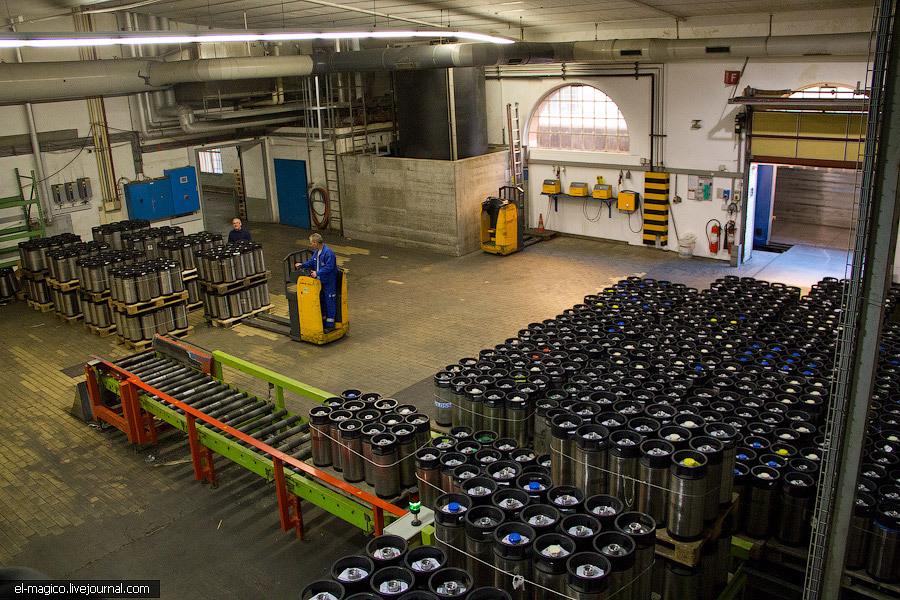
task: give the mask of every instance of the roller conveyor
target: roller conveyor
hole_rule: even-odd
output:
[[[304,533],[299,500],[309,501],[361,528],[379,534],[385,525],[385,519],[402,516],[406,512],[306,462],[310,457],[310,437],[308,420],[283,408],[283,389],[298,393],[320,402],[332,395],[217,352],[212,356],[193,350],[182,343],[157,336],[152,349],[114,363],[96,358],[87,364],[88,386],[95,419],[106,421],[124,432],[132,443],[158,443],[158,432],[172,426],[188,434],[196,479],[215,483],[214,452],[266,478],[275,480],[283,531],[296,528],[299,537]],[[274,403],[255,397],[223,382],[221,367],[223,363],[265,380],[277,391]]]

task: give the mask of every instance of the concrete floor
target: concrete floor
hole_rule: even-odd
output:
[[[308,536],[304,542],[280,531],[272,485],[221,459],[217,461],[218,489],[194,481],[187,445],[180,433],[169,432],[158,447],[132,448],[119,430],[87,426],[62,411],[73,402],[74,386],[83,376],[70,377],[60,370],[82,364],[94,354],[113,359],[129,354],[111,338],[97,338],[80,327],[28,309],[22,301],[0,308],[0,327],[7,342],[0,350],[3,417],[0,421],[0,565],[30,566],[56,578],[138,578],[162,579],[162,597],[276,598],[297,596],[304,585],[327,574],[328,566],[340,556],[359,552],[367,540],[361,532],[306,503],[303,507]],[[735,269],[720,261],[680,258],[674,253],[608,242],[562,237],[504,258],[479,252],[455,258],[326,236],[341,265],[349,269],[351,331],[344,339],[320,348],[240,325],[230,330],[207,327],[196,312],[191,319],[197,330],[186,340],[204,348],[222,350],[333,393],[354,387],[428,405],[427,381],[439,368],[501,342],[529,323],[553,317],[609,283],[634,274],[704,287],[724,275],[749,276],[808,287],[824,276],[844,277],[846,255],[834,250],[797,246],[782,255],[757,251],[746,265]],[[263,243],[270,271],[273,303],[285,312],[280,257],[305,246],[309,231],[278,225],[256,225],[253,238]],[[265,397],[266,388],[226,371],[226,379]],[[288,408],[306,411],[310,402],[289,396]]]
[[[850,244],[851,232],[849,227],[836,227],[804,223],[783,219],[774,218],[772,224],[772,229],[769,241],[773,243],[792,244],[846,251]]]

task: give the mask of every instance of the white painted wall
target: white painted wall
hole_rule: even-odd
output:
[[[266,198],[268,195],[266,185],[265,163],[264,161],[263,144],[261,140],[259,143],[245,146],[242,151],[242,159],[244,167],[244,177],[245,195],[248,197],[259,198]]]
[[[666,136],[661,163],[670,168],[717,170],[721,164],[731,172],[742,167],[740,148],[732,131],[734,108],[726,104],[735,89],[722,83],[723,70],[741,70],[741,60],[672,62],[662,66],[662,131]],[[681,38],[782,35],[806,33],[836,33],[867,31],[871,25],[870,7],[842,9],[768,14],[692,18],[676,23],[671,19],[618,22],[557,30],[526,29],[526,41],[552,41],[642,37]],[[541,180],[552,175],[552,167],[533,165],[528,186],[530,208],[529,225],[536,226],[538,214],[543,214],[547,228],[640,244],[641,234],[629,231],[629,217],[614,210],[609,218],[605,207],[591,201],[561,200],[557,211],[538,193]],[[787,61],[751,60],[738,87],[791,88],[828,81],[853,85],[865,79],[866,65],[861,61],[837,61],[819,59]],[[630,155],[605,155],[600,161],[629,166],[649,157],[649,80],[568,77],[567,82],[577,81],[598,86],[618,103],[628,121],[633,143]],[[505,103],[519,102],[524,128],[530,113],[543,96],[563,82],[560,78],[533,78],[525,80],[487,81],[489,138],[492,143],[505,142]],[[308,157],[305,140],[271,137],[264,140],[268,153],[259,169],[247,168],[248,194],[267,198],[277,221],[277,209],[272,158],[306,159],[310,184],[325,185],[323,161],[317,146]],[[40,131],[76,128],[79,136],[89,136],[90,128],[86,103],[82,100],[34,105]],[[47,173],[51,184],[86,176],[98,181],[95,155],[75,150],[46,155]],[[704,224],[711,218],[727,221],[721,202],[703,203],[686,200],[672,208],[679,234],[693,233],[704,241]],[[150,177],[161,176],[163,169],[195,164],[193,152],[187,148],[144,154],[144,173]],[[28,173],[35,165],[28,146],[20,156],[0,158],[0,197],[15,193],[13,167]],[[84,237],[93,225],[126,217],[125,213],[102,214],[96,199],[90,209],[71,214],[72,229]],[[561,173],[564,185],[577,180],[593,184],[598,174],[614,185],[618,182],[618,168],[568,167]],[[113,131],[132,129],[127,98],[106,98],[106,113]],[[2,106],[0,112],[5,134],[25,134],[28,130],[22,106]],[[78,49],[23,49],[24,60],[79,60]],[[112,150],[117,177],[135,178],[130,149],[123,143]],[[20,31],[73,31],[71,17],[20,25]],[[543,153],[533,150],[529,156],[549,160],[591,161],[598,157],[566,153]],[[96,30],[116,30],[115,17],[110,14],[93,15]],[[618,187],[643,192],[643,173],[632,169],[632,178]],[[673,194],[687,198],[687,176],[672,177]],[[116,47],[97,49],[101,58],[112,58],[121,54]],[[15,62],[12,50],[0,50],[0,61]],[[732,182],[727,179],[715,179],[714,187],[731,189]],[[701,130],[690,130],[691,119],[702,119]],[[640,229],[637,215],[631,217],[631,228]],[[696,254],[704,255],[705,244],[697,243]],[[244,164],[256,161],[252,149]],[[677,250],[674,234],[668,249]],[[895,266],[895,277],[900,279],[900,266]],[[263,174],[269,172],[268,190]]]
[[[676,61],[661,66],[662,126],[660,133],[665,134],[662,157],[655,157],[655,163],[669,168],[737,172],[743,168],[743,147],[734,132],[734,117],[739,107],[727,104],[735,89],[723,83],[725,70],[742,70],[743,60]],[[614,208],[610,217],[606,208],[591,200],[559,199],[558,207],[539,194],[542,180],[554,177],[553,165],[531,165],[528,171],[529,225],[535,227],[541,214],[546,228],[569,233],[642,244],[640,216],[621,214]],[[596,86],[617,102],[628,124],[632,147],[629,155],[529,149],[528,160],[590,162],[620,164],[625,171],[628,165],[639,165],[642,158],[649,159],[650,105],[650,79],[600,77],[566,78],[565,83],[584,83]],[[859,61],[766,61],[748,61],[739,89],[748,86],[764,89],[794,89],[816,83],[830,82],[854,85],[866,77],[866,63]],[[559,77],[489,80],[487,86],[490,143],[505,143],[506,103],[519,103],[523,142],[527,143],[528,119],[543,97],[563,83]],[[678,195],[685,200],[671,208],[669,251],[678,251],[673,222],[680,237],[692,232],[700,240],[705,240],[705,224],[714,217],[724,224],[730,219],[722,200],[704,201],[687,200],[688,175],[672,175],[671,196]],[[591,188],[599,174],[614,187],[614,193],[621,189],[631,189],[643,193],[643,173],[635,169],[619,185],[619,169],[567,166],[560,169],[563,187],[574,181],[587,182]],[[729,190],[733,196],[743,183],[739,179],[716,177],[713,189]],[[697,243],[694,255],[710,257],[707,244]],[[692,130],[690,122],[695,119],[701,120],[701,129]],[[728,255],[721,251],[716,257],[727,261]]]
[[[222,165],[223,175],[231,177],[233,182],[233,176],[235,169],[240,170],[241,164],[237,146],[227,146],[222,148],[221,147]]]

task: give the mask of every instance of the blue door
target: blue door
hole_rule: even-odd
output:
[[[307,195],[307,182],[305,161],[289,159],[274,159],[274,165],[279,212],[279,221],[284,224],[310,229],[310,216]]]
[[[757,170],[754,233],[753,243],[757,245],[765,245],[769,242],[774,196],[774,181],[775,165],[759,164]]]

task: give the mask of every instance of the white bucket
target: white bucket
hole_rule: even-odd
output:
[[[693,256],[693,252],[696,241],[696,236],[693,234],[688,234],[678,239],[679,247],[679,257],[684,258],[690,258]]]

